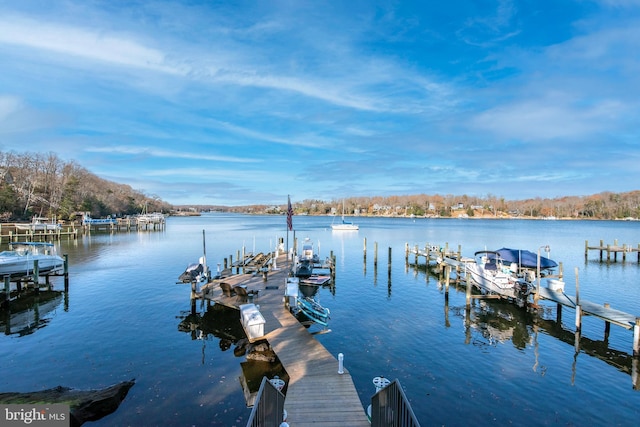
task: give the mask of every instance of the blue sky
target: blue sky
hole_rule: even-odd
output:
[[[103,178],[125,184],[173,204],[279,204],[307,199],[337,200],[343,197],[412,194],[493,195],[512,200],[640,190],[640,0],[414,1],[195,1],[0,0],[0,151],[54,152],[64,160],[73,160]]]

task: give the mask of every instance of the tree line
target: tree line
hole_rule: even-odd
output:
[[[148,196],[126,185],[117,183],[100,178],[74,161],[63,161],[55,153],[28,153],[0,152],[0,221],[15,221],[30,220],[33,216],[53,218],[60,220],[74,220],[79,214],[88,213],[93,217],[120,216],[139,214],[145,207],[149,211],[168,212],[172,206],[156,196]]]
[[[483,197],[463,195],[402,195],[366,197],[354,197],[329,201],[310,199],[292,203],[295,215],[340,215],[344,206],[345,215],[380,216],[452,217],[487,217],[502,218],[507,217],[577,219],[640,219],[640,190],[622,193],[604,192],[586,196],[566,196],[555,198],[535,198],[523,200],[510,200],[490,194]],[[251,213],[268,213],[281,214],[286,211],[286,204],[274,206],[263,205],[239,206],[226,208],[218,206],[214,210]]]
[[[209,205],[189,206],[173,206],[154,195],[149,196],[126,185],[102,179],[74,161],[63,161],[55,153],[20,153],[0,151],[0,221],[28,220],[35,216],[70,220],[87,211],[92,217],[121,216],[139,214],[145,209],[150,212],[169,212],[176,209],[213,210],[231,212],[283,214],[287,205],[214,206]],[[522,200],[510,200],[490,194],[482,197],[463,195],[429,195],[425,194],[361,197],[327,201],[314,199],[292,201],[295,215],[341,215],[344,206],[345,215],[381,216],[488,217],[510,217],[596,219],[640,219],[640,190],[623,193],[604,192],[586,196],[567,196],[555,198],[537,198]]]

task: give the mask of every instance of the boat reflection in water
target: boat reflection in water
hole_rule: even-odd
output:
[[[64,292],[51,290],[42,290],[37,294],[24,296],[13,300],[8,308],[4,307],[1,311],[0,326],[4,331],[5,335],[15,335],[24,336],[34,333],[35,331],[48,325],[57,312],[58,307],[65,300],[64,311],[68,310],[68,301]]]
[[[177,328],[181,331],[191,334],[192,339],[197,340],[209,341],[215,338],[219,339],[219,347],[223,352],[233,348],[234,357],[242,357],[247,359],[240,363],[242,371],[239,381],[244,393],[245,400],[248,407],[252,407],[263,377],[271,379],[277,377],[285,381],[285,386],[282,392],[286,394],[286,388],[289,378],[281,363],[266,341],[261,341],[251,344],[247,338],[241,323],[239,310],[218,304],[214,304],[207,307],[203,314],[197,313],[190,313],[184,316]],[[202,364],[206,363],[203,349]]]
[[[465,343],[485,349],[511,342],[517,349],[524,349],[528,346],[535,346],[536,361],[532,368],[536,370],[540,366],[538,358],[538,334],[544,334],[553,337],[574,347],[575,351],[572,367],[572,384],[576,374],[578,354],[583,353],[596,358],[631,376],[633,390],[640,390],[640,385],[638,360],[628,353],[610,347],[606,331],[602,340],[596,340],[582,336],[577,332],[563,328],[561,319],[546,319],[552,309],[541,315],[537,315],[506,301],[494,300],[477,300],[468,308],[464,306],[450,307],[445,300],[445,323],[449,326],[449,312],[464,319],[465,329]]]

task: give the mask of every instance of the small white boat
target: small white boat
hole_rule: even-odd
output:
[[[62,270],[64,266],[64,261],[61,257],[57,255],[56,247],[51,243],[39,242],[13,242],[9,244],[11,250],[0,252],[0,277],[7,275],[14,277],[26,276],[32,274],[34,270],[34,262],[38,260],[38,268],[40,273],[50,273]]]
[[[331,226],[332,230],[343,231],[352,231],[359,230],[359,226],[357,224],[353,224],[352,222],[345,221],[344,216],[344,202],[343,200],[342,219],[341,223],[333,224],[333,222]]]
[[[354,231],[359,230],[359,226],[350,222],[345,221],[344,218],[343,218],[341,223],[336,224],[332,224],[332,230],[341,231]]]
[[[56,222],[55,218],[47,219],[49,218],[34,217],[31,223],[16,223],[15,225],[16,229],[20,230],[41,231],[52,231],[59,230],[62,228],[60,224]]]

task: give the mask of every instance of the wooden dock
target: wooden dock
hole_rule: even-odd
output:
[[[223,305],[237,308],[246,301],[241,296],[225,296],[220,287],[220,282],[226,282],[232,287],[242,285],[249,291],[259,292],[251,301],[256,304],[265,320],[263,340],[268,341],[289,376],[284,407],[287,412],[287,421],[290,425],[299,427],[310,426],[370,426],[367,416],[352,379],[347,369],[343,369],[343,374],[338,374],[339,363],[336,355],[332,355],[296,318],[285,305],[286,280],[289,270],[285,254],[279,254],[276,259],[277,270],[269,270],[266,274],[259,272],[232,274],[230,268],[223,272],[222,277],[206,284],[199,290],[192,290],[192,300],[199,299],[211,300]]]
[[[584,315],[589,315],[600,318],[606,322],[620,326],[628,330],[634,328],[640,319],[634,315],[611,308],[608,304],[597,304],[589,301],[581,300],[578,301],[575,296],[570,296],[561,291],[555,291],[545,287],[541,287],[539,291],[539,298],[551,301],[561,305],[575,309],[579,308]]]
[[[547,287],[540,286],[532,292],[533,302],[528,305],[532,308],[537,308],[539,299],[551,301],[557,304],[558,315],[560,319],[562,307],[565,306],[576,310],[575,326],[576,332],[580,333],[582,320],[582,316],[591,316],[599,318],[605,322],[605,335],[609,332],[610,325],[613,324],[633,331],[633,357],[640,357],[640,317],[612,308],[607,304],[599,304],[579,299],[579,293],[578,272],[576,268],[576,297],[565,294],[563,290],[553,290]],[[405,247],[405,259],[408,264],[409,254],[415,254],[415,265],[418,266],[418,258],[421,256],[425,257],[427,266],[434,262],[436,267],[440,268],[440,275],[445,283],[445,298],[448,299],[448,292],[451,275],[455,271],[455,280],[459,282],[466,281],[466,305],[470,304],[471,299],[491,297],[493,295],[471,295],[471,282],[465,273],[464,264],[468,262],[473,262],[473,259],[463,258],[459,246],[457,252],[450,251],[447,244],[443,249],[427,244],[424,250],[418,248],[410,249],[408,243]],[[589,247],[587,242],[585,246],[585,257],[589,249],[608,250],[607,259],[609,261],[609,254],[619,250],[624,253],[633,252],[638,252],[638,250],[625,245],[621,247],[616,244],[604,246],[601,242],[599,247]],[[562,264],[559,264],[560,274],[545,276],[545,279],[556,278],[563,280]]]
[[[166,225],[166,221],[158,222],[139,222],[134,218],[119,218],[114,222],[104,223],[82,224],[71,223],[64,225],[57,229],[53,230],[21,230],[13,223],[0,224],[0,244],[5,243],[22,241],[43,242],[48,242],[59,241],[65,238],[69,240],[75,240],[84,234],[89,235],[93,232],[106,232],[111,233],[115,232],[146,231],[160,231],[165,229]]]
[[[627,254],[636,253],[637,255],[637,262],[640,263],[640,244],[635,247],[625,244],[624,243],[621,247],[615,239],[613,245],[605,244],[601,239],[598,246],[589,246],[588,241],[585,241],[585,261],[588,257],[589,251],[594,250],[599,251],[599,259],[601,263],[604,259],[604,254],[606,254],[606,262],[611,262],[611,255],[613,255],[613,262],[617,261],[618,254],[621,254],[623,263],[626,261]]]

